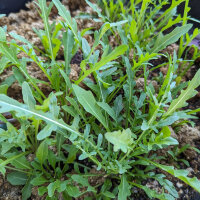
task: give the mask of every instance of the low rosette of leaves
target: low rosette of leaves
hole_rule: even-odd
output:
[[[5,123],[7,129],[0,129],[0,171],[11,184],[23,186],[22,193],[22,200],[30,199],[32,187],[37,187],[39,196],[49,199],[73,199],[86,197],[86,199],[113,199],[117,198],[120,200],[133,199],[132,188],[139,188],[145,191],[150,199],[174,200],[178,198],[178,194],[172,182],[162,173],[156,173],[156,167],[166,172],[186,183],[200,193],[200,182],[197,178],[188,176],[188,171],[177,169],[173,166],[160,164],[165,157],[158,155],[159,150],[171,146],[177,147],[179,143],[171,134],[172,127],[176,122],[183,123],[197,117],[195,115],[199,110],[193,111],[182,109],[187,105],[187,101],[197,94],[196,88],[200,86],[200,69],[191,81],[178,84],[177,79],[178,65],[181,61],[174,51],[173,56],[159,53],[170,44],[177,41],[188,32],[192,26],[184,22],[183,27],[178,27],[168,34],[162,33],[174,24],[185,20],[180,16],[168,21],[166,20],[175,15],[174,10],[182,2],[188,2],[184,0],[173,1],[171,6],[164,12],[167,16],[162,15],[158,18],[153,18],[168,1],[160,1],[151,12],[151,25],[144,15],[149,8],[150,0],[131,2],[137,7],[136,11],[131,5],[126,13],[122,1],[110,1],[109,6],[103,1],[106,9],[101,12],[97,5],[87,1],[90,6],[97,12],[98,16],[105,22],[99,30],[86,29],[78,30],[76,20],[71,18],[70,13],[59,0],[54,0],[47,7],[46,0],[40,0],[36,3],[44,24],[44,30],[35,30],[42,42],[45,52],[39,51],[44,60],[38,57],[38,48],[34,46],[24,38],[12,32],[8,33],[5,27],[0,28],[0,73],[12,66],[13,74],[0,85],[0,120]],[[156,78],[157,88],[150,78],[150,73],[158,66],[152,66],[151,60],[164,55],[168,69],[165,78],[162,74]],[[70,61],[77,52],[82,52],[84,58],[80,64],[81,71],[77,80],[70,80]],[[22,88],[23,103],[11,98],[7,94],[7,90],[16,80]],[[36,79],[27,72],[27,63],[36,63],[47,78],[46,81]],[[57,7],[59,14],[64,19],[58,23],[50,23],[48,18],[53,5]],[[162,190],[158,192],[142,184],[144,180],[155,180],[159,183]],[[3,114],[9,112],[15,120],[16,118],[17,126],[7,121]],[[58,50],[62,45],[64,49],[64,62],[57,60]],[[40,88],[41,84],[50,86],[51,90],[48,95]],[[90,45],[84,36],[90,33],[94,38],[94,43]],[[109,43],[109,37],[119,37],[115,42],[119,45],[114,47]],[[17,55],[22,51],[27,56],[20,59]],[[138,81],[141,77],[143,81],[142,88],[138,86]],[[13,40],[7,40],[7,33],[11,36]],[[133,59],[130,59],[130,52],[134,52]],[[116,8],[116,18],[113,12]],[[117,13],[122,9],[122,14]],[[108,17],[104,15],[106,10]],[[138,3],[142,3],[140,8]]]

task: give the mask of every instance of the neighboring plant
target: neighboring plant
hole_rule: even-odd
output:
[[[156,173],[155,168],[165,171],[189,185],[200,193],[200,181],[196,178],[189,178],[187,170],[178,170],[171,166],[160,164],[165,159],[159,155],[157,150],[173,145],[178,145],[178,141],[171,136],[170,126],[179,121],[195,118],[195,111],[181,109],[187,105],[188,100],[197,94],[196,88],[200,85],[200,69],[192,80],[182,85],[176,85],[177,74],[179,59],[174,51],[173,57],[165,54],[168,65],[168,71],[166,76],[161,78],[159,84],[155,88],[148,77],[150,73],[150,61],[164,54],[158,53],[172,43],[177,41],[188,32],[191,26],[186,24],[165,35],[161,32],[170,27],[167,22],[168,18],[161,18],[156,22],[160,27],[150,26],[154,18],[146,22],[144,17],[150,1],[143,1],[141,9],[135,10],[133,6],[142,1],[131,1],[131,13],[141,13],[135,15],[140,21],[131,22],[129,18],[122,21],[107,22],[102,25],[101,29],[93,32],[95,42],[91,45],[84,37],[88,29],[78,31],[77,24],[59,0],[52,0],[64,21],[57,23],[49,24],[48,17],[53,4],[47,7],[46,0],[39,0],[38,4],[44,24],[45,30],[36,30],[44,47],[43,56],[49,58],[42,61],[35,52],[39,50],[24,38],[15,33],[6,33],[6,27],[0,28],[0,35],[1,73],[8,67],[13,67],[13,74],[7,82],[0,86],[0,113],[10,112],[18,122],[18,128],[9,123],[2,114],[0,120],[6,123],[7,130],[0,129],[0,172],[7,176],[7,180],[14,185],[24,185],[22,192],[22,199],[27,200],[31,195],[32,187],[37,186],[39,196],[44,196],[48,199],[58,199],[62,196],[65,200],[83,196],[87,199],[113,199],[117,197],[120,200],[131,199],[132,188],[136,187],[145,191],[149,198],[166,199],[178,199],[178,194],[173,185],[163,173]],[[77,80],[69,80],[71,58],[79,51],[83,52],[83,59],[80,65],[81,71]],[[22,88],[23,104],[5,95],[7,89],[16,79]],[[37,64],[47,78],[47,82],[36,79],[28,74],[26,67],[29,62]],[[143,180],[153,179],[159,182],[163,190],[159,193],[143,185]],[[115,30],[119,31],[122,42],[118,41],[117,47],[113,48],[109,43],[109,38]],[[61,44],[64,48],[64,62],[57,61],[56,58]],[[49,86],[52,91],[47,97],[38,85],[43,84]],[[166,14],[171,12],[181,1],[174,1]],[[140,77],[144,82],[142,90],[136,86]],[[19,52],[24,52],[26,57],[18,58]],[[129,60],[129,53],[133,49],[133,59]],[[159,1],[158,7],[163,5],[168,1]],[[135,30],[132,37],[127,29]],[[7,41],[7,34],[11,36],[14,40]],[[148,30],[158,31],[156,35]],[[117,8],[123,7],[121,2]],[[24,45],[18,45],[18,40]],[[96,48],[101,46],[101,52]],[[6,168],[10,173],[6,174]],[[95,6],[88,2],[93,8]],[[139,76],[135,75],[140,72]]]
[[[123,44],[128,44],[130,48],[133,52],[138,52],[138,49],[144,53],[148,52],[150,57],[154,57],[153,53],[157,53],[168,45],[175,42],[179,43],[178,57],[180,66],[176,73],[178,76],[176,82],[180,83],[183,77],[191,67],[196,59],[200,57],[198,46],[192,45],[191,44],[195,37],[200,34],[200,30],[196,27],[190,35],[189,33],[189,29],[191,33],[191,30],[192,25],[188,23],[189,18],[188,14],[190,10],[189,6],[189,0],[172,0],[169,6],[169,0],[137,0],[139,1],[133,0],[127,1],[121,0],[117,0],[117,4],[113,2],[115,1],[97,0],[97,4],[102,8],[102,13],[96,4],[93,4],[88,0],[85,1],[90,5],[97,14],[97,15],[103,22],[107,22],[111,23],[113,22],[120,21],[127,24],[113,29],[117,34],[115,36],[119,35],[121,39]],[[177,14],[177,7],[184,4],[185,2],[185,7],[183,15]],[[133,56],[133,62],[135,61],[138,55],[135,53]],[[169,34],[165,34],[170,30],[175,29]],[[191,54],[193,56],[187,54],[190,52],[191,48],[193,49]],[[158,66],[156,68],[163,66],[164,65]],[[182,24],[182,27],[179,26]]]
[[[167,153],[171,156],[171,160],[174,162],[175,161],[178,163],[182,162],[188,167],[190,166],[189,162],[187,160],[180,158],[180,155],[185,151],[190,148],[190,145],[188,144],[180,148],[177,146],[176,146],[171,150],[167,151]],[[181,168],[180,167],[179,164],[177,167]]]

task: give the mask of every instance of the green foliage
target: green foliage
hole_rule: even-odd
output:
[[[127,181],[127,179],[126,175],[122,175],[120,184],[118,188],[119,189],[118,198],[118,199],[122,200],[126,200],[128,196],[129,197],[131,194],[130,190],[131,188],[131,187]]]
[[[114,150],[115,152],[119,150],[121,150],[125,153],[126,153],[133,143],[133,137],[137,137],[136,138],[138,137],[136,136],[132,133],[130,129],[127,129],[122,131],[118,130],[120,131],[109,132],[105,134],[105,138],[111,143],[114,145]]]
[[[182,75],[179,71],[183,67],[184,73],[188,70],[180,64],[188,62],[182,56],[191,40],[200,32],[196,29],[190,37],[188,32],[191,28],[191,24],[187,24],[188,0],[173,0],[171,5],[162,14],[161,10],[169,1],[132,0],[126,4],[123,0],[100,1],[96,4],[86,1],[97,14],[95,18],[99,17],[103,22],[102,28],[89,33],[90,28],[78,31],[76,20],[71,17],[70,13],[59,0],[53,0],[48,7],[45,0],[39,0],[36,4],[44,24],[44,30],[35,30],[44,47],[45,52],[32,45],[29,41],[13,32],[7,33],[5,26],[0,28],[0,73],[12,66],[13,75],[0,85],[0,119],[4,124],[4,129],[0,128],[0,171],[10,183],[17,185],[23,185],[22,194],[22,200],[30,199],[32,187],[38,187],[38,195],[51,199],[73,199],[86,197],[86,199],[115,199],[116,197],[120,200],[133,199],[132,187],[136,187],[144,190],[150,199],[178,199],[178,193],[173,185],[164,174],[158,174],[154,168],[159,168],[184,182],[200,193],[200,181],[196,178],[188,177],[188,171],[176,169],[172,166],[159,164],[167,158],[159,153],[159,148],[166,152],[177,162],[183,162],[187,165],[189,164],[186,160],[178,158],[179,154],[188,147],[178,148],[178,142],[171,133],[176,121],[180,124],[193,118],[198,110],[184,110],[188,100],[196,95],[199,84],[200,69],[191,81],[179,84]],[[77,80],[70,80],[71,62],[74,55],[79,52],[83,53],[83,59],[80,64],[80,72]],[[11,98],[7,94],[7,90],[16,80],[22,88],[23,103]],[[36,79],[29,74],[27,68],[27,63],[36,63],[46,77],[46,81]],[[48,19],[53,5],[57,7],[59,14],[64,20],[57,23],[50,24]],[[158,181],[163,190],[159,193],[142,184],[147,179]],[[171,54],[163,53],[166,47],[180,40],[180,47],[178,53]],[[165,65],[169,68],[165,77],[162,73],[152,81],[152,71]],[[185,11],[184,16],[176,15],[176,7],[185,2]],[[8,113],[17,121],[17,128],[1,114]],[[64,62],[57,60],[58,51],[62,45],[64,49]],[[166,61],[160,65],[154,65],[152,61],[163,57]],[[84,36],[92,33],[94,41],[91,45]],[[47,94],[42,91],[41,85],[50,87],[52,91]],[[178,23],[184,24],[168,33],[169,29]],[[113,37],[115,41],[114,45],[109,42],[109,37]],[[175,150],[169,152],[166,148],[171,145]],[[200,52],[196,49],[193,58],[194,60]],[[18,58],[21,52],[25,53],[26,57]],[[48,59],[39,59],[38,52],[43,57]],[[7,40],[8,33],[13,40]],[[98,5],[102,7],[102,12]]]

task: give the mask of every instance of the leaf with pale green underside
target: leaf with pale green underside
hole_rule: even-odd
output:
[[[73,55],[72,52],[74,44],[74,36],[71,30],[69,29],[68,28],[67,32],[63,33],[63,41],[64,49],[65,65],[65,70],[68,75],[70,73],[69,69],[70,71],[70,62],[72,58]]]
[[[50,136],[53,131],[56,131],[57,127],[55,124],[49,124],[47,125],[38,133],[37,138],[39,140],[43,140],[45,138]]]
[[[8,182],[12,184],[13,185],[25,185],[28,179],[27,175],[25,173],[19,172],[12,172],[8,174],[7,177]]]
[[[26,82],[25,81],[22,85],[22,91],[24,103],[27,104],[30,109],[35,108],[36,102],[32,94],[31,88],[30,87],[28,83]]]
[[[49,184],[47,188],[48,189],[48,193],[49,197],[53,197],[54,194],[57,188],[58,189],[60,186],[60,182],[61,181],[57,180],[54,182]]]
[[[118,200],[127,200],[127,199],[131,194],[131,190],[130,192],[131,186],[128,184],[127,177],[126,175],[122,175],[121,177],[121,181],[119,186],[118,189],[119,191],[118,196]]]
[[[111,132],[107,132],[105,135],[106,139],[111,143],[114,145],[114,151],[117,152],[118,150],[122,150],[125,154],[127,152],[130,147],[133,143],[134,142],[132,136],[133,138],[133,135],[130,129],[128,129],[121,131],[122,130]]]
[[[80,87],[76,85],[73,85],[73,88],[76,96],[79,102],[84,108],[85,110],[97,118],[104,126],[105,127],[107,127],[105,120],[105,118],[102,113],[101,110],[101,109],[98,105],[91,91],[87,91]]]
[[[36,156],[41,164],[42,164],[47,160],[48,156],[48,145],[46,141],[44,140],[39,146],[36,153]]]

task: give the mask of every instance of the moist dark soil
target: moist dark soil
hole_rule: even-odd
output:
[[[43,28],[43,24],[39,15],[33,3],[28,3],[27,5],[28,11],[22,10],[19,13],[11,14],[7,17],[0,19],[0,26],[7,25],[8,32],[13,31],[20,35],[24,36],[28,40],[41,49],[43,49],[42,45],[39,39],[32,29],[33,27],[39,29]],[[200,150],[200,119],[195,119],[196,127],[194,128],[187,126],[183,127],[174,134],[180,142],[180,147],[185,146],[183,145],[188,144]],[[190,177],[195,176],[200,179],[200,155],[193,150],[188,150],[180,155],[180,158],[189,161],[190,167],[186,166],[184,163],[172,161],[172,164],[176,167],[187,169],[190,173]],[[0,200],[22,200],[21,191],[21,187],[14,186],[10,185],[2,175],[0,175]],[[165,174],[174,184],[179,194],[179,200],[200,200],[200,194],[194,191],[192,188],[168,174]],[[84,0],[62,0],[65,7],[70,10],[73,17],[77,16],[80,12],[93,13],[92,9],[85,4]],[[73,58],[71,62],[71,69],[70,78],[76,80],[80,71],[80,64],[83,58],[80,50]],[[18,84],[14,83],[8,90],[8,95],[13,98],[17,99],[18,101],[22,101],[21,90]],[[27,67],[29,73],[34,77],[42,80],[46,79],[40,69],[35,64],[31,64]],[[101,23],[97,23],[90,20],[77,19],[78,27],[80,29],[90,27],[95,27],[98,29],[101,25]],[[143,190],[133,187],[132,190],[132,195],[131,199],[144,200],[150,200]],[[200,107],[200,88],[198,88],[199,93],[193,98],[189,102],[187,109],[196,109]],[[195,73],[200,68],[200,61],[197,60],[194,65],[187,74],[185,78],[187,80],[191,80]],[[160,186],[158,182],[150,180],[146,180],[143,184],[160,192]],[[2,82],[12,75],[12,68],[9,68],[3,72],[0,77],[0,82]],[[166,73],[167,65],[150,73],[150,79],[156,77],[161,71],[164,75]],[[54,7],[50,15],[50,21],[59,21],[60,19],[56,8]],[[174,51],[177,51],[178,47],[175,43],[166,48],[165,51],[172,55]],[[33,188],[32,195],[30,199],[35,200],[41,200],[45,198],[39,197],[37,193],[37,188]],[[150,62],[155,66],[159,65],[165,62],[165,58],[156,59]],[[63,50],[61,47],[58,58],[62,61],[64,59]],[[41,86],[43,91],[47,94],[50,93],[50,88]],[[92,36],[86,36],[86,38],[92,46],[93,40]],[[141,79],[137,83],[137,87],[143,87],[143,83]],[[91,179],[90,181],[95,184],[102,180]],[[114,38],[111,38],[111,42],[115,47],[115,42]],[[169,160],[165,160],[163,164],[167,164]],[[160,153],[162,154],[166,154],[166,150]],[[41,56],[39,52],[37,56]],[[196,117],[200,117],[199,113]],[[157,83],[151,82],[156,85]]]

